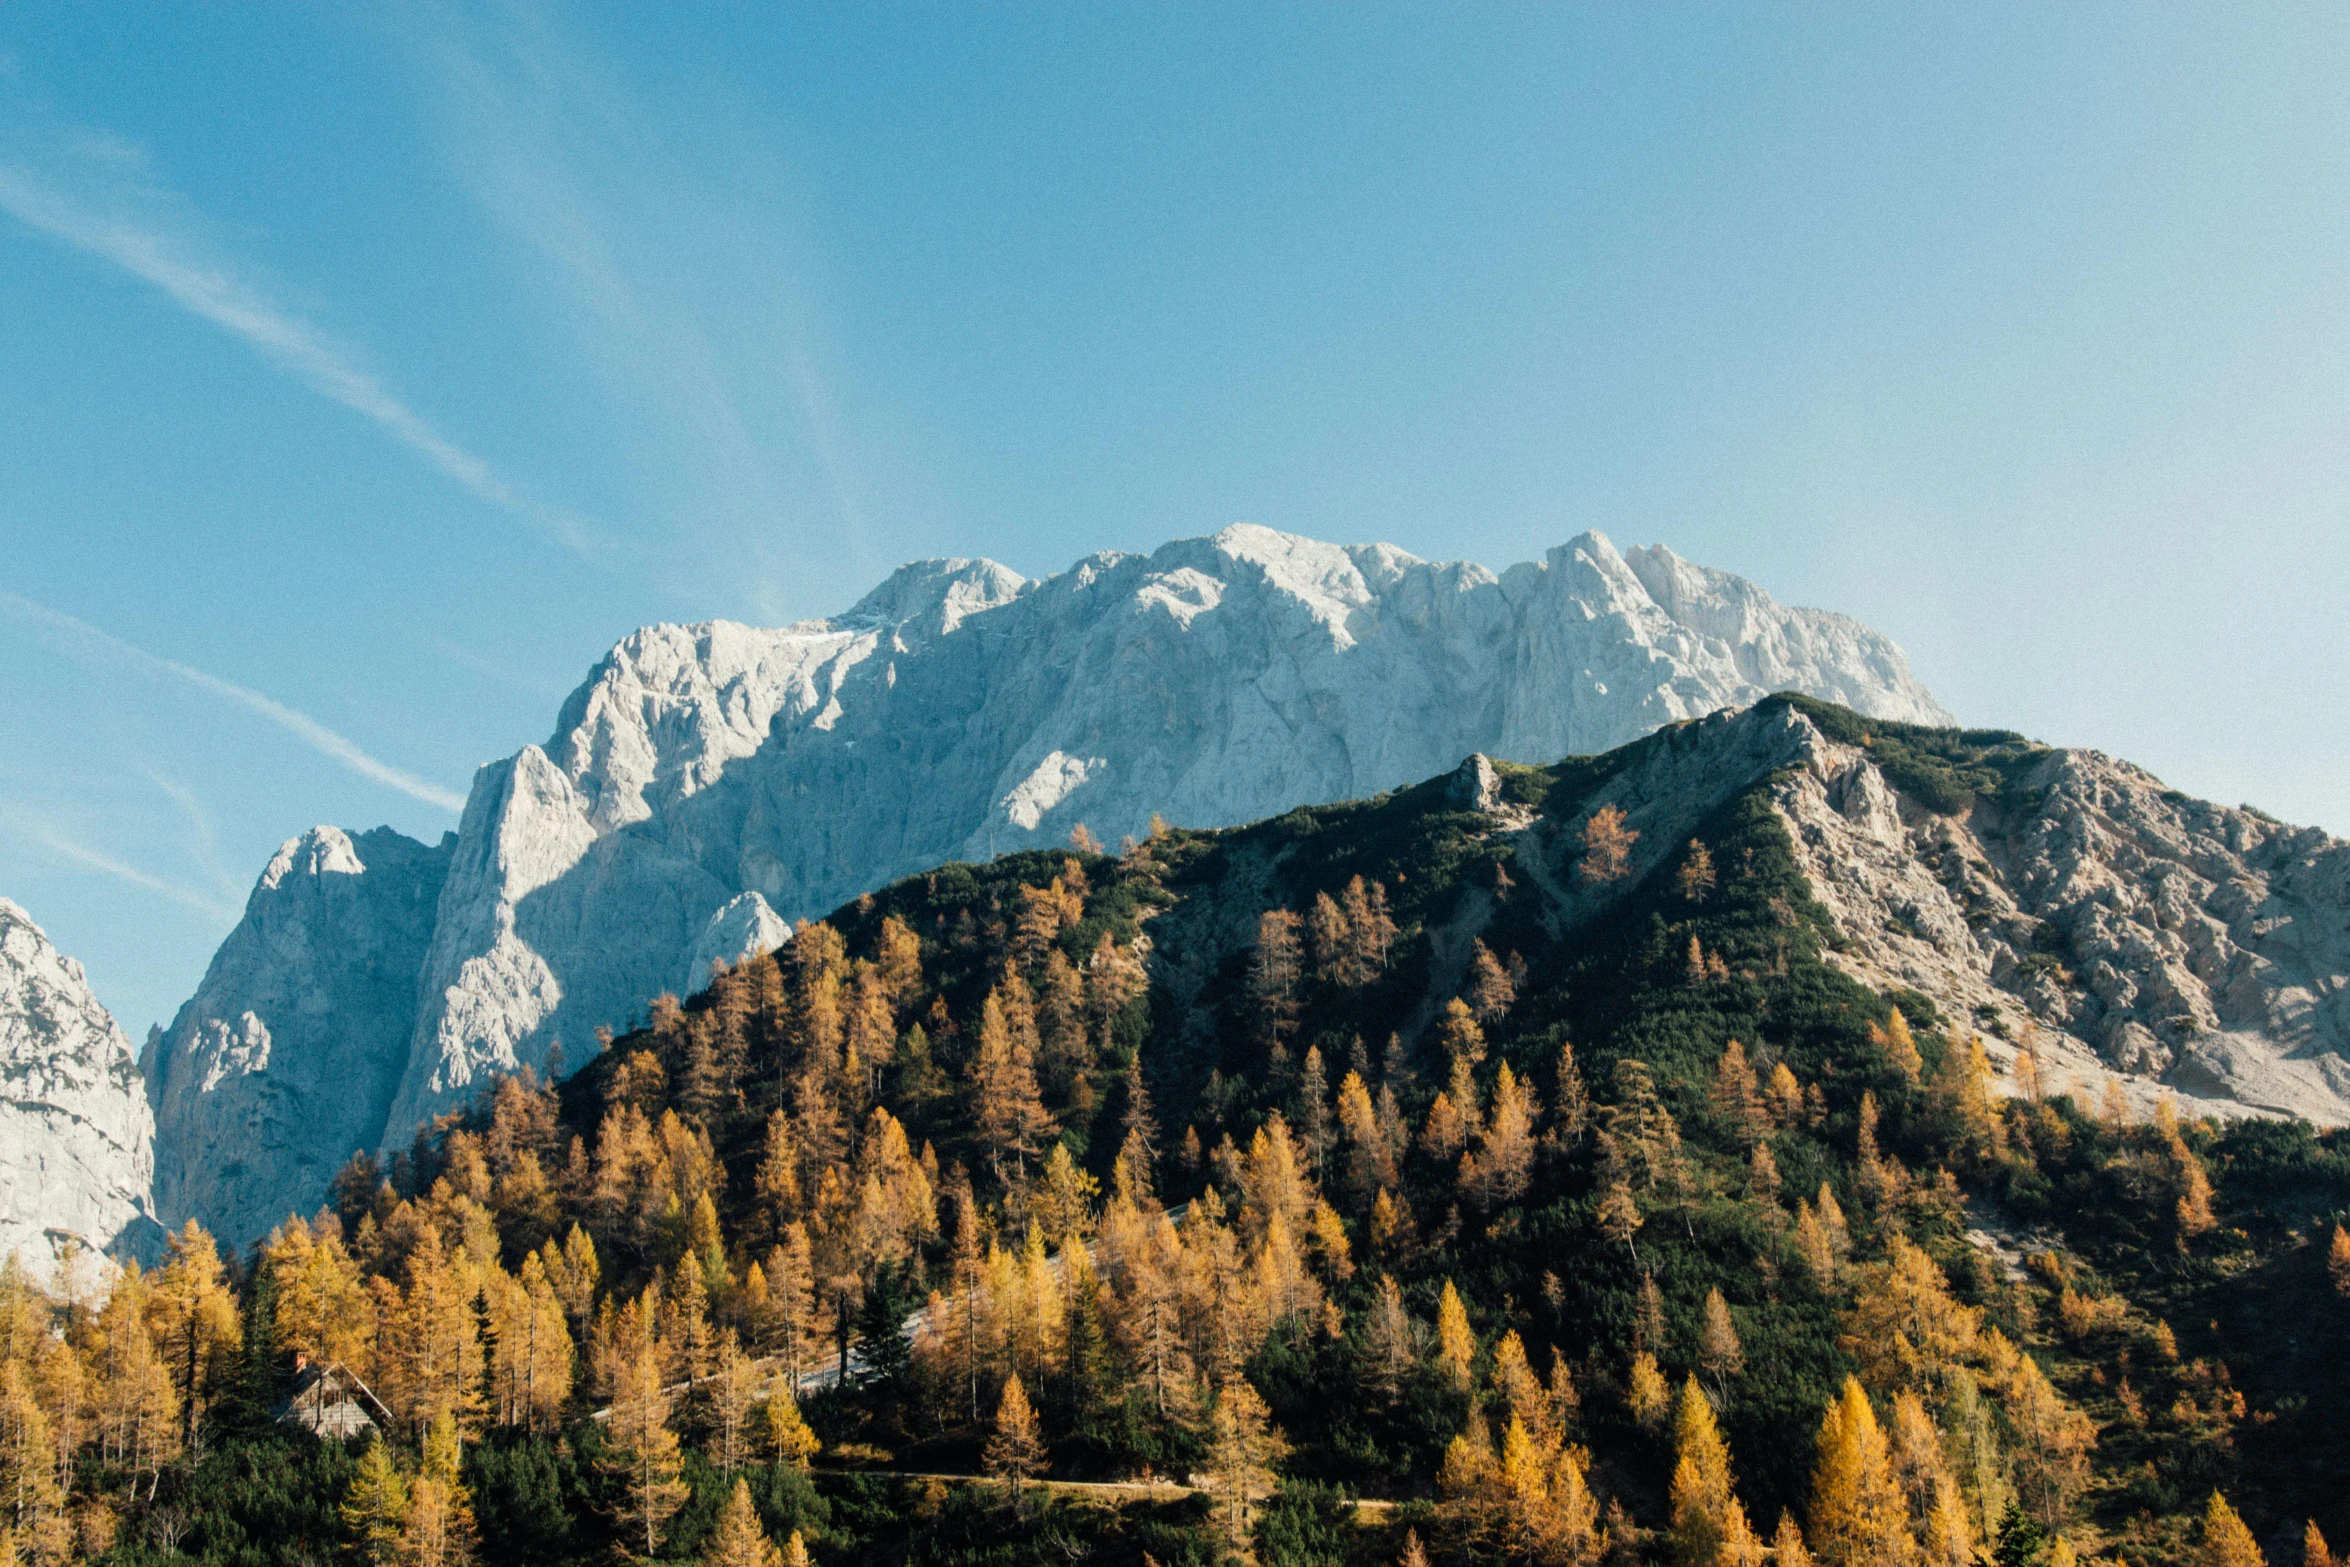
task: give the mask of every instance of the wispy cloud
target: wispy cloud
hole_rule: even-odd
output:
[[[47,629],[82,650],[98,650],[137,667],[171,676],[252,711],[281,726],[308,745],[360,775],[414,798],[455,813],[464,809],[464,797],[374,757],[352,741],[305,714],[259,692],[138,647],[77,618],[0,589],[0,609]]]
[[[191,855],[221,891],[233,897],[239,890],[239,883],[220,860],[217,839],[210,816],[195,793],[149,766],[141,770],[153,786],[177,805],[188,821],[192,837]]]
[[[877,570],[856,436],[834,383],[841,375],[817,281],[824,272],[816,225],[793,194],[789,156],[715,79],[702,83],[687,121],[635,90],[627,58],[568,25],[564,11],[524,6],[405,9],[405,28],[444,119],[450,171],[515,247],[533,298],[558,317],[570,346],[615,406],[649,476],[646,509],[667,515],[686,543],[671,560],[727,562],[725,588],[771,619],[805,613],[809,559],[829,555],[860,576]]]
[[[484,459],[443,433],[365,367],[362,355],[271,295],[255,278],[203,239],[204,225],[183,198],[155,184],[138,149],[102,133],[78,130],[39,138],[51,145],[40,166],[14,157],[0,161],[0,209],[33,229],[113,264],[159,289],[187,311],[230,332],[305,385],[369,419],[438,470],[482,500],[525,520],[565,546],[585,553],[595,543],[579,521],[522,493]]]
[[[13,802],[0,799],[0,821],[18,835],[45,848],[58,857],[157,894],[226,923],[234,923],[242,913],[238,905],[164,879],[75,840],[38,815]]]

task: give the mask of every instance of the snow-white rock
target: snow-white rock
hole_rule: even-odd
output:
[[[731,967],[746,957],[773,951],[786,943],[794,931],[791,922],[776,914],[758,892],[746,892],[734,897],[713,914],[693,948],[676,989],[678,994],[691,994],[711,984],[713,965],[722,963]]]
[[[416,986],[451,845],[428,848],[386,828],[355,836],[321,826],[281,846],[248,899],[244,917],[215,955],[199,990],[168,1027],[151,1035],[142,1065],[157,1127],[154,1187],[158,1214],[173,1228],[193,1216],[233,1248],[257,1240],[292,1212],[313,1213],[340,1163],[383,1140],[384,1119],[404,1067],[414,1020]]]
[[[1666,724],[1793,687],[1884,718],[1943,720],[1891,642],[1841,616],[1779,606],[1752,584],[1590,533],[1499,576],[1471,563],[1427,564],[1389,546],[1334,546],[1245,525],[1140,555],[1102,554],[1036,583],[987,561],[929,561],[901,569],[841,617],[768,631],[724,623],[646,628],[617,646],[564,707],[556,735],[478,773],[410,986],[371,983],[353,999],[371,1065],[352,1080],[398,1085],[375,1120],[375,1144],[404,1147],[419,1122],[472,1096],[492,1073],[544,1062],[558,1041],[577,1064],[600,1026],[625,1027],[659,991],[700,984],[709,960],[780,940],[783,921],[819,917],[855,895],[934,864],[1063,842],[1081,820],[1104,842],[1144,831],[1153,812],[1188,826],[1237,823],[1305,803],[1367,794],[1447,771],[1470,751],[1535,762],[1606,749]],[[238,1167],[237,1225],[250,1235],[290,1208],[309,1209],[367,1117],[355,1095],[329,1140],[196,1113],[209,1090],[173,1088],[158,1099],[171,1211],[208,1209],[197,1167]],[[291,1057],[325,1047],[315,1033],[297,1050],[277,1012],[319,985],[323,949],[286,953],[281,973],[241,928],[171,1036],[179,1053],[211,1053],[244,1082],[275,1081]],[[288,1076],[284,1104],[306,1103],[323,1083]],[[270,1037],[266,1070],[258,1060],[247,1012]]]
[[[19,905],[0,897],[0,1260],[15,1254],[40,1276],[49,1276],[69,1248],[151,1258],[162,1240],[150,1204],[153,1120],[140,1086],[130,1042],[90,990],[81,964],[59,952]]]

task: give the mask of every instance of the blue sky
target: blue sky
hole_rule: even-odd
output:
[[[614,638],[652,619],[786,620],[838,611],[902,559],[985,553],[1031,574],[1243,520],[1505,566],[1591,526],[1750,575],[1784,600],[1846,609],[1890,633],[1962,717],[2122,753],[2191,791],[2350,831],[2345,602],[2350,563],[2350,11],[2314,6],[1614,7],[94,7],[34,2],[0,12],[0,883],[78,957],[134,1036],[184,998],[276,843],[316,820],[437,836],[478,763],[545,736],[563,695]]]

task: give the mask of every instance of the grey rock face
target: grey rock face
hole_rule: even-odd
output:
[[[387,828],[354,836],[322,826],[282,845],[248,900],[244,917],[214,957],[200,989],[166,1029],[151,1036],[143,1065],[156,1122],[155,1201],[167,1225],[197,1217],[229,1246],[244,1246],[293,1213],[316,1210],[336,1169],[355,1152],[376,1148],[407,1054],[419,974],[451,845],[429,848]]]
[[[233,1211],[248,1229],[313,1206],[331,1168],[356,1145],[404,1146],[419,1121],[472,1097],[490,1073],[544,1063],[558,1041],[576,1063],[601,1025],[624,1026],[655,996],[865,891],[937,863],[1061,843],[1080,820],[1110,844],[1158,814],[1187,825],[1223,825],[1425,779],[1475,751],[1530,762],[1606,749],[1669,723],[1794,687],[1891,719],[1944,719],[1890,642],[1844,617],[1778,606],[1754,586],[1652,549],[1623,553],[1593,533],[1498,576],[1472,564],[1426,564],[1385,545],[1336,547],[1244,525],[1142,556],[1103,554],[1037,583],[986,561],[933,561],[903,568],[843,616],[770,631],[719,623],[646,628],[618,645],[566,705],[553,738],[479,772],[445,871],[398,878],[438,896],[426,921],[381,923],[424,938],[403,990],[387,936],[383,968],[325,1005],[345,1025],[296,1052],[279,1018],[294,1000],[345,984],[309,972],[334,942],[291,935],[314,912],[287,913],[276,947],[241,928],[171,1033],[162,1122],[169,1211]],[[258,1149],[335,1077],[366,1085],[337,1109],[332,1142],[265,1166]],[[332,1048],[350,1057],[333,1075],[274,1084],[280,1062]],[[214,1111],[189,1083],[239,1075],[256,1080]],[[202,1164],[242,1171],[209,1192]]]
[[[1872,988],[1924,993],[1957,1027],[1981,1029],[1993,1060],[2011,1067],[2028,1025],[2038,1039],[2051,1091],[2076,1091],[2093,1103],[2111,1081],[2142,1114],[2171,1091],[2189,1113],[2298,1115],[2322,1126],[2350,1124],[2350,843],[2179,795],[2139,769],[2088,750],[2049,750],[2010,786],[1958,816],[1937,815],[1893,786],[1865,748],[1837,743],[1791,709],[1722,714],[1660,735],[1591,802],[1617,804],[1641,836],[1632,853],[1635,877],[1667,862],[1713,808],[1765,779],[1811,887],[1846,939],[1829,960]],[[1593,916],[1608,897],[1565,876],[1574,845],[1537,823],[1519,854],[1561,928]]]
[[[2115,1074],[2142,1104],[2163,1085],[2217,1108],[2303,1116],[2319,1125],[2350,1124],[2350,843],[2184,796],[2134,766],[2088,750],[2052,750],[2021,780],[1961,818],[1935,817],[1900,799],[1851,748],[1831,748],[1810,785],[1793,790],[1785,803],[1814,859],[1814,879],[1854,940],[1846,961],[1869,982],[1910,984],[1949,1011],[2018,1038],[2027,1020],[2064,1054],[2063,1070],[2088,1085]]]
[[[151,1258],[162,1240],[150,1207],[152,1118],[140,1087],[129,1041],[91,992],[80,964],[59,952],[19,905],[0,897],[0,1260],[15,1254],[37,1273],[47,1277],[68,1248]]]

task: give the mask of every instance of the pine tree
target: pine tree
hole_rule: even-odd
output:
[[[1634,1238],[1644,1222],[1633,1193],[1620,1146],[1612,1136],[1603,1133],[1601,1137],[1601,1156],[1598,1199],[1594,1218],[1603,1237],[1609,1241],[1623,1243],[1637,1265],[1638,1253]]]
[[[874,965],[885,995],[892,1007],[902,1013],[922,991],[923,980],[919,937],[895,915],[884,916],[875,940]]]
[[[2095,1443],[2095,1429],[2086,1415],[2063,1400],[2029,1354],[2017,1356],[2003,1406],[2017,1437],[2018,1480],[2042,1528],[2052,1532],[2062,1525],[2072,1500],[2087,1480],[2087,1454]]]
[[[716,1528],[701,1558],[703,1567],[780,1567],[782,1558],[765,1531],[745,1480],[737,1478],[720,1513]]]
[[[399,1557],[402,1567],[460,1567],[474,1559],[474,1523],[470,1512],[450,1486],[440,1480],[420,1473],[409,1485],[408,1510],[400,1538]]]
[[[169,1237],[169,1257],[154,1277],[146,1298],[151,1333],[174,1377],[185,1435],[192,1438],[241,1339],[241,1322],[213,1239],[193,1219]]]
[[[1764,1124],[1760,1090],[1742,1043],[1733,1037],[1726,1044],[1717,1064],[1709,1096],[1709,1107],[1717,1120],[1740,1140],[1751,1142],[1759,1136]]]
[[[475,1527],[468,1494],[461,1481],[461,1443],[453,1415],[443,1409],[425,1435],[421,1466],[408,1487],[408,1506],[401,1534],[399,1557],[404,1567],[461,1567],[474,1557]]]
[[[1364,1328],[1362,1361],[1371,1383],[1388,1402],[1398,1397],[1405,1377],[1418,1356],[1414,1326],[1404,1304],[1400,1287],[1392,1275],[1382,1274]]]
[[[1317,1183],[1325,1179],[1328,1154],[1335,1143],[1326,1070],[1318,1045],[1308,1048],[1300,1073],[1298,1092],[1298,1130],[1307,1162]]]
[[[1634,1347],[1655,1355],[1667,1350],[1667,1324],[1661,1292],[1651,1273],[1644,1271],[1637,1294],[1633,1330]]]
[[[62,1561],[69,1531],[64,1513],[65,1496],[58,1477],[58,1453],[49,1420],[34,1393],[21,1360],[0,1361],[0,1525],[38,1565]]]
[[[737,1333],[731,1328],[722,1331],[710,1378],[705,1388],[713,1449],[711,1456],[722,1474],[732,1475],[743,1460],[743,1437],[757,1389],[757,1376],[753,1361],[742,1352]]]
[[[1497,1072],[1492,1106],[1483,1128],[1477,1150],[1464,1165],[1465,1184],[1470,1186],[1477,1205],[1490,1212],[1522,1196],[1529,1185],[1535,1148],[1533,1124],[1537,1106],[1505,1061]]]
[[[2334,1228],[2329,1248],[2328,1261],[2329,1276],[2336,1293],[2350,1299],[2350,1231],[2338,1222]]]
[[[1318,893],[1304,920],[1307,948],[1312,959],[1313,976],[1318,983],[1340,986],[1348,970],[1349,931],[1345,917],[1336,901],[1326,893]]]
[[[1803,1534],[1790,1513],[1783,1511],[1769,1550],[1773,1567],[1813,1567],[1814,1560],[1806,1545]]]
[[[1031,1215],[1053,1245],[1062,1245],[1074,1240],[1080,1243],[1094,1231],[1093,1203],[1099,1194],[1099,1182],[1073,1162],[1065,1143],[1055,1143],[1043,1173],[1031,1197]]]
[[[1039,1426],[1018,1374],[1008,1376],[1001,1396],[993,1431],[982,1453],[983,1471],[1004,1481],[1017,1510],[1025,1514],[1025,1482],[1045,1467],[1046,1459]]]
[[[393,1462],[388,1446],[376,1435],[362,1453],[340,1510],[341,1520],[361,1561],[371,1567],[386,1567],[395,1560],[408,1511],[407,1485]]]
[[[2315,1520],[2306,1520],[2303,1538],[2303,1567],[2337,1567],[2337,1561]]]
[[[1590,1119],[1591,1105],[1586,1084],[1579,1069],[1571,1043],[1562,1043],[1555,1073],[1556,1093],[1553,1105],[1553,1123],[1550,1137],[1559,1145],[1570,1148],[1579,1146]]]
[[[1654,1355],[1645,1349],[1636,1352],[1629,1367],[1626,1380],[1626,1407],[1641,1427],[1653,1430],[1661,1424],[1673,1407],[1671,1394]]]
[[[787,1539],[781,1555],[781,1567],[811,1567],[810,1557],[801,1532],[795,1529]]]
[[[1920,1080],[1923,1070],[1923,1063],[1908,1021],[1899,1008],[1893,1007],[1883,1027],[1871,1023],[1869,1031],[1870,1040],[1880,1048],[1906,1083],[1914,1087]]]

